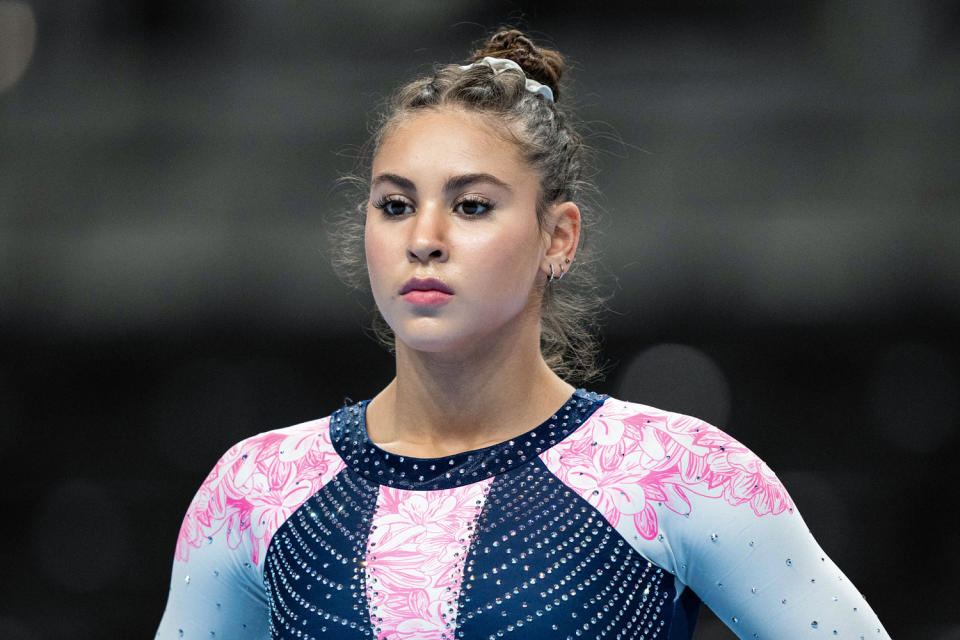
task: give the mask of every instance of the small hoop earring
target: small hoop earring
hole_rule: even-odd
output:
[[[553,282],[555,278],[554,272],[554,268],[551,262],[550,267],[550,273],[549,277],[548,282]]]
[[[563,266],[561,264],[560,269],[560,275],[558,279],[558,280],[562,280],[565,274]]]

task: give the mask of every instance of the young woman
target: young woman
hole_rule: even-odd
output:
[[[731,437],[698,419],[573,388],[561,375],[576,379],[589,371],[595,349],[588,332],[595,301],[572,281],[587,273],[580,247],[583,145],[557,102],[563,59],[511,29],[495,34],[467,66],[447,65],[401,89],[373,140],[368,199],[354,220],[363,230],[364,269],[396,357],[396,376],[375,398],[343,407],[328,417],[252,437],[232,447],[215,466],[188,509],[178,540],[169,600],[157,638],[412,638],[690,638],[701,600],[741,638],[887,638],[887,634],[861,595],[817,545],[778,479],[762,461]]]

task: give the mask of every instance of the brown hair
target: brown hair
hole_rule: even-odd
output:
[[[567,111],[557,103],[525,89],[527,77],[551,88],[555,99],[560,98],[560,82],[565,69],[564,59],[557,51],[537,46],[516,28],[497,31],[472,54],[473,62],[488,56],[513,60],[522,68],[523,74],[508,71],[496,74],[487,65],[477,65],[465,70],[454,64],[436,66],[432,75],[420,77],[400,88],[387,103],[365,148],[363,170],[343,180],[357,188],[358,203],[337,220],[330,235],[334,269],[345,282],[360,290],[370,286],[363,251],[363,230],[369,186],[369,168],[386,133],[400,120],[429,109],[451,106],[494,117],[500,130],[517,145],[523,157],[537,170],[541,178],[536,213],[541,229],[550,204],[574,200],[580,207],[585,229],[594,226],[587,213],[587,200],[594,189],[587,176],[588,152]],[[577,258],[562,282],[554,282],[544,287],[541,306],[541,352],[549,367],[567,380],[586,381],[599,377],[602,371],[598,363],[599,344],[596,331],[605,299],[597,291],[596,266],[582,234]],[[372,328],[377,340],[393,351],[396,337],[375,308]]]

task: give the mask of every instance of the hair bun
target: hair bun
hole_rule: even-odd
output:
[[[549,49],[538,47],[522,32],[516,29],[504,29],[491,36],[482,47],[473,53],[473,62],[478,61],[487,56],[512,60],[520,66],[528,77],[549,87],[552,91],[555,99],[559,98],[558,85],[565,69],[564,59],[559,52]]]

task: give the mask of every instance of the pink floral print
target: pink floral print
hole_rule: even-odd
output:
[[[366,553],[366,589],[371,616],[378,638],[409,640],[436,640],[453,637],[464,564],[474,529],[491,483],[492,478],[466,486],[432,491],[412,491],[381,486]]]
[[[191,503],[181,526],[175,553],[176,560],[187,561],[191,550],[213,541],[215,537],[223,535],[230,548],[236,550],[246,538],[251,546],[251,562],[258,565],[272,537],[282,523],[298,508],[344,467],[344,463],[332,447],[329,436],[329,417],[261,434],[242,441],[227,451],[209,474]]]
[[[659,503],[678,514],[690,514],[692,507],[689,495],[721,499],[732,505],[749,504],[756,516],[793,512],[794,506],[784,487],[765,463],[732,437],[700,419],[610,399],[576,431],[540,456],[549,470],[599,510],[614,528],[625,517],[632,518],[638,534],[649,541],[658,535],[659,525],[655,504]]]

